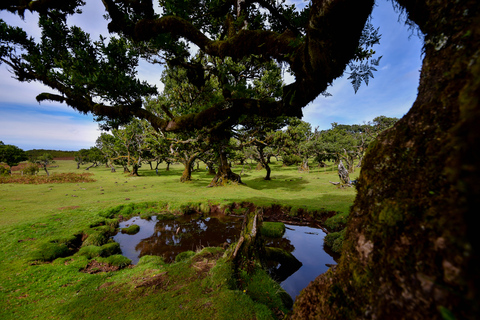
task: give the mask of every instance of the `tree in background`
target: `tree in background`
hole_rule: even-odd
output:
[[[276,130],[277,131],[286,126],[288,119],[284,117],[280,117],[272,119],[264,118],[253,116],[248,119],[237,133],[236,135],[239,140],[239,148],[242,148],[246,158],[251,158],[256,161],[259,165],[267,171],[264,180],[270,180],[271,170],[270,165],[269,167],[271,157],[278,153],[275,143]]]
[[[53,156],[49,153],[45,153],[40,156],[36,157],[32,162],[39,164],[44,170],[46,172],[47,176],[49,176],[49,172],[47,168],[50,164],[54,163]]]
[[[285,166],[294,165],[300,165],[299,167],[301,171],[309,171],[309,164],[308,160],[311,154],[310,145],[309,143],[314,136],[312,132],[310,123],[293,118],[290,118],[288,127],[284,131],[282,130],[276,131],[274,139],[274,143],[278,150],[283,162]]]
[[[91,165],[86,168],[85,169],[85,170],[89,170],[90,168],[99,166],[103,161],[104,159],[103,155],[98,147],[92,147],[88,149],[86,156],[85,162],[88,163],[92,163]]]
[[[13,145],[6,145],[1,142],[0,145],[0,162],[6,163],[10,168],[9,171],[11,174],[11,168],[14,166],[18,165],[20,162],[28,160],[28,157],[26,153],[21,149]]]
[[[88,154],[89,150],[87,149],[81,149],[74,153],[74,160],[77,164],[77,169],[80,169],[80,165],[84,164],[86,161],[88,157]]]

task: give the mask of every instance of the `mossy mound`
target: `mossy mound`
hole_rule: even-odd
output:
[[[65,243],[51,242],[41,244],[36,251],[32,254],[29,260],[34,261],[39,261],[46,262],[55,260],[57,258],[69,256],[71,254],[71,250]]]
[[[122,228],[120,231],[125,234],[133,235],[139,232],[140,228],[141,227],[135,224],[133,224],[126,228]]]
[[[137,266],[145,265],[147,264],[151,264],[161,266],[166,264],[163,257],[160,256],[146,255],[140,258],[137,264]]]
[[[99,263],[106,263],[112,266],[118,267],[119,268],[123,268],[131,264],[131,260],[122,255],[116,254],[117,255],[112,255],[108,257],[103,258],[103,257],[96,259]]]
[[[263,222],[262,225],[261,230],[261,234],[264,236],[272,238],[278,238],[282,237],[285,232],[285,224],[281,222]]]
[[[119,244],[115,242],[111,242],[106,244],[102,246],[96,246],[92,245],[81,247],[77,255],[88,257],[86,258],[91,259],[97,257],[106,257],[117,254],[121,254],[121,250]]]
[[[195,254],[195,252],[193,251],[186,251],[179,253],[175,258],[175,262],[185,261],[186,260],[194,256]]]

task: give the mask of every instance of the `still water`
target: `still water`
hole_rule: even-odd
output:
[[[133,224],[140,226],[140,231],[134,235],[119,233],[112,238],[121,245],[122,254],[132,260],[132,264],[137,264],[141,256],[148,255],[163,256],[166,262],[173,262],[177,254],[189,250],[193,251],[209,246],[224,246],[237,241],[241,230],[243,218],[230,217],[221,215],[215,217],[182,216],[174,220],[159,220],[154,216],[149,221],[136,216],[119,224],[121,229]],[[327,264],[336,264],[334,258],[323,250],[323,245],[325,234],[321,229],[286,224],[286,231],[282,239],[267,240],[267,245],[281,248],[293,254],[302,263],[301,267],[285,279],[281,279],[281,285],[293,299],[315,278],[328,270]]]

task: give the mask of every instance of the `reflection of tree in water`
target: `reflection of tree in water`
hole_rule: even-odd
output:
[[[272,247],[280,248],[290,253],[294,251],[295,249],[296,248],[292,245],[290,240],[282,237],[283,238],[267,238],[264,245]]]
[[[267,238],[265,242],[266,246],[269,247],[278,248],[284,250],[284,252],[280,254],[279,252],[272,252],[269,257],[274,260],[267,260],[267,269],[272,278],[281,283],[297,271],[303,264],[299,261],[291,254],[295,249],[290,240],[282,237],[283,238]]]
[[[138,243],[135,249],[140,252],[139,257],[146,255],[152,255],[163,256],[166,262],[173,262],[176,256],[180,253],[186,251],[209,246],[221,246],[225,243],[231,243],[237,240],[240,233],[241,221],[237,219],[224,219],[220,220],[216,218],[194,219],[187,217],[182,217],[181,219],[160,221],[155,225],[154,234]]]

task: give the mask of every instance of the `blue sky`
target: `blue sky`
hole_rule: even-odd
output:
[[[373,49],[383,58],[368,86],[362,85],[356,95],[346,75],[336,80],[328,90],[332,97],[319,97],[304,108],[304,120],[321,129],[331,128],[331,123],[352,124],[367,122],[380,115],[400,118],[409,110],[416,97],[421,65],[421,55],[422,41],[407,28],[393,9],[390,1],[380,0],[374,10],[372,24],[380,29],[381,37],[380,44]],[[39,83],[21,83],[13,79],[6,66],[0,65],[0,141],[18,146],[24,150],[35,149],[76,150],[93,146],[100,132],[91,115],[82,115],[63,104],[47,102],[37,103],[35,98],[40,92],[53,92]],[[102,17],[103,12],[100,1],[88,1],[83,14],[70,20],[70,23],[78,25],[91,34],[92,39],[97,39],[100,33],[107,35],[107,22]],[[40,35],[33,15],[27,13],[25,21],[5,11],[0,11],[0,18],[10,23],[20,26],[35,37]],[[142,63],[139,68],[139,78],[154,84],[161,90],[163,86],[160,82],[161,68]],[[301,4],[303,0],[295,0]]]

